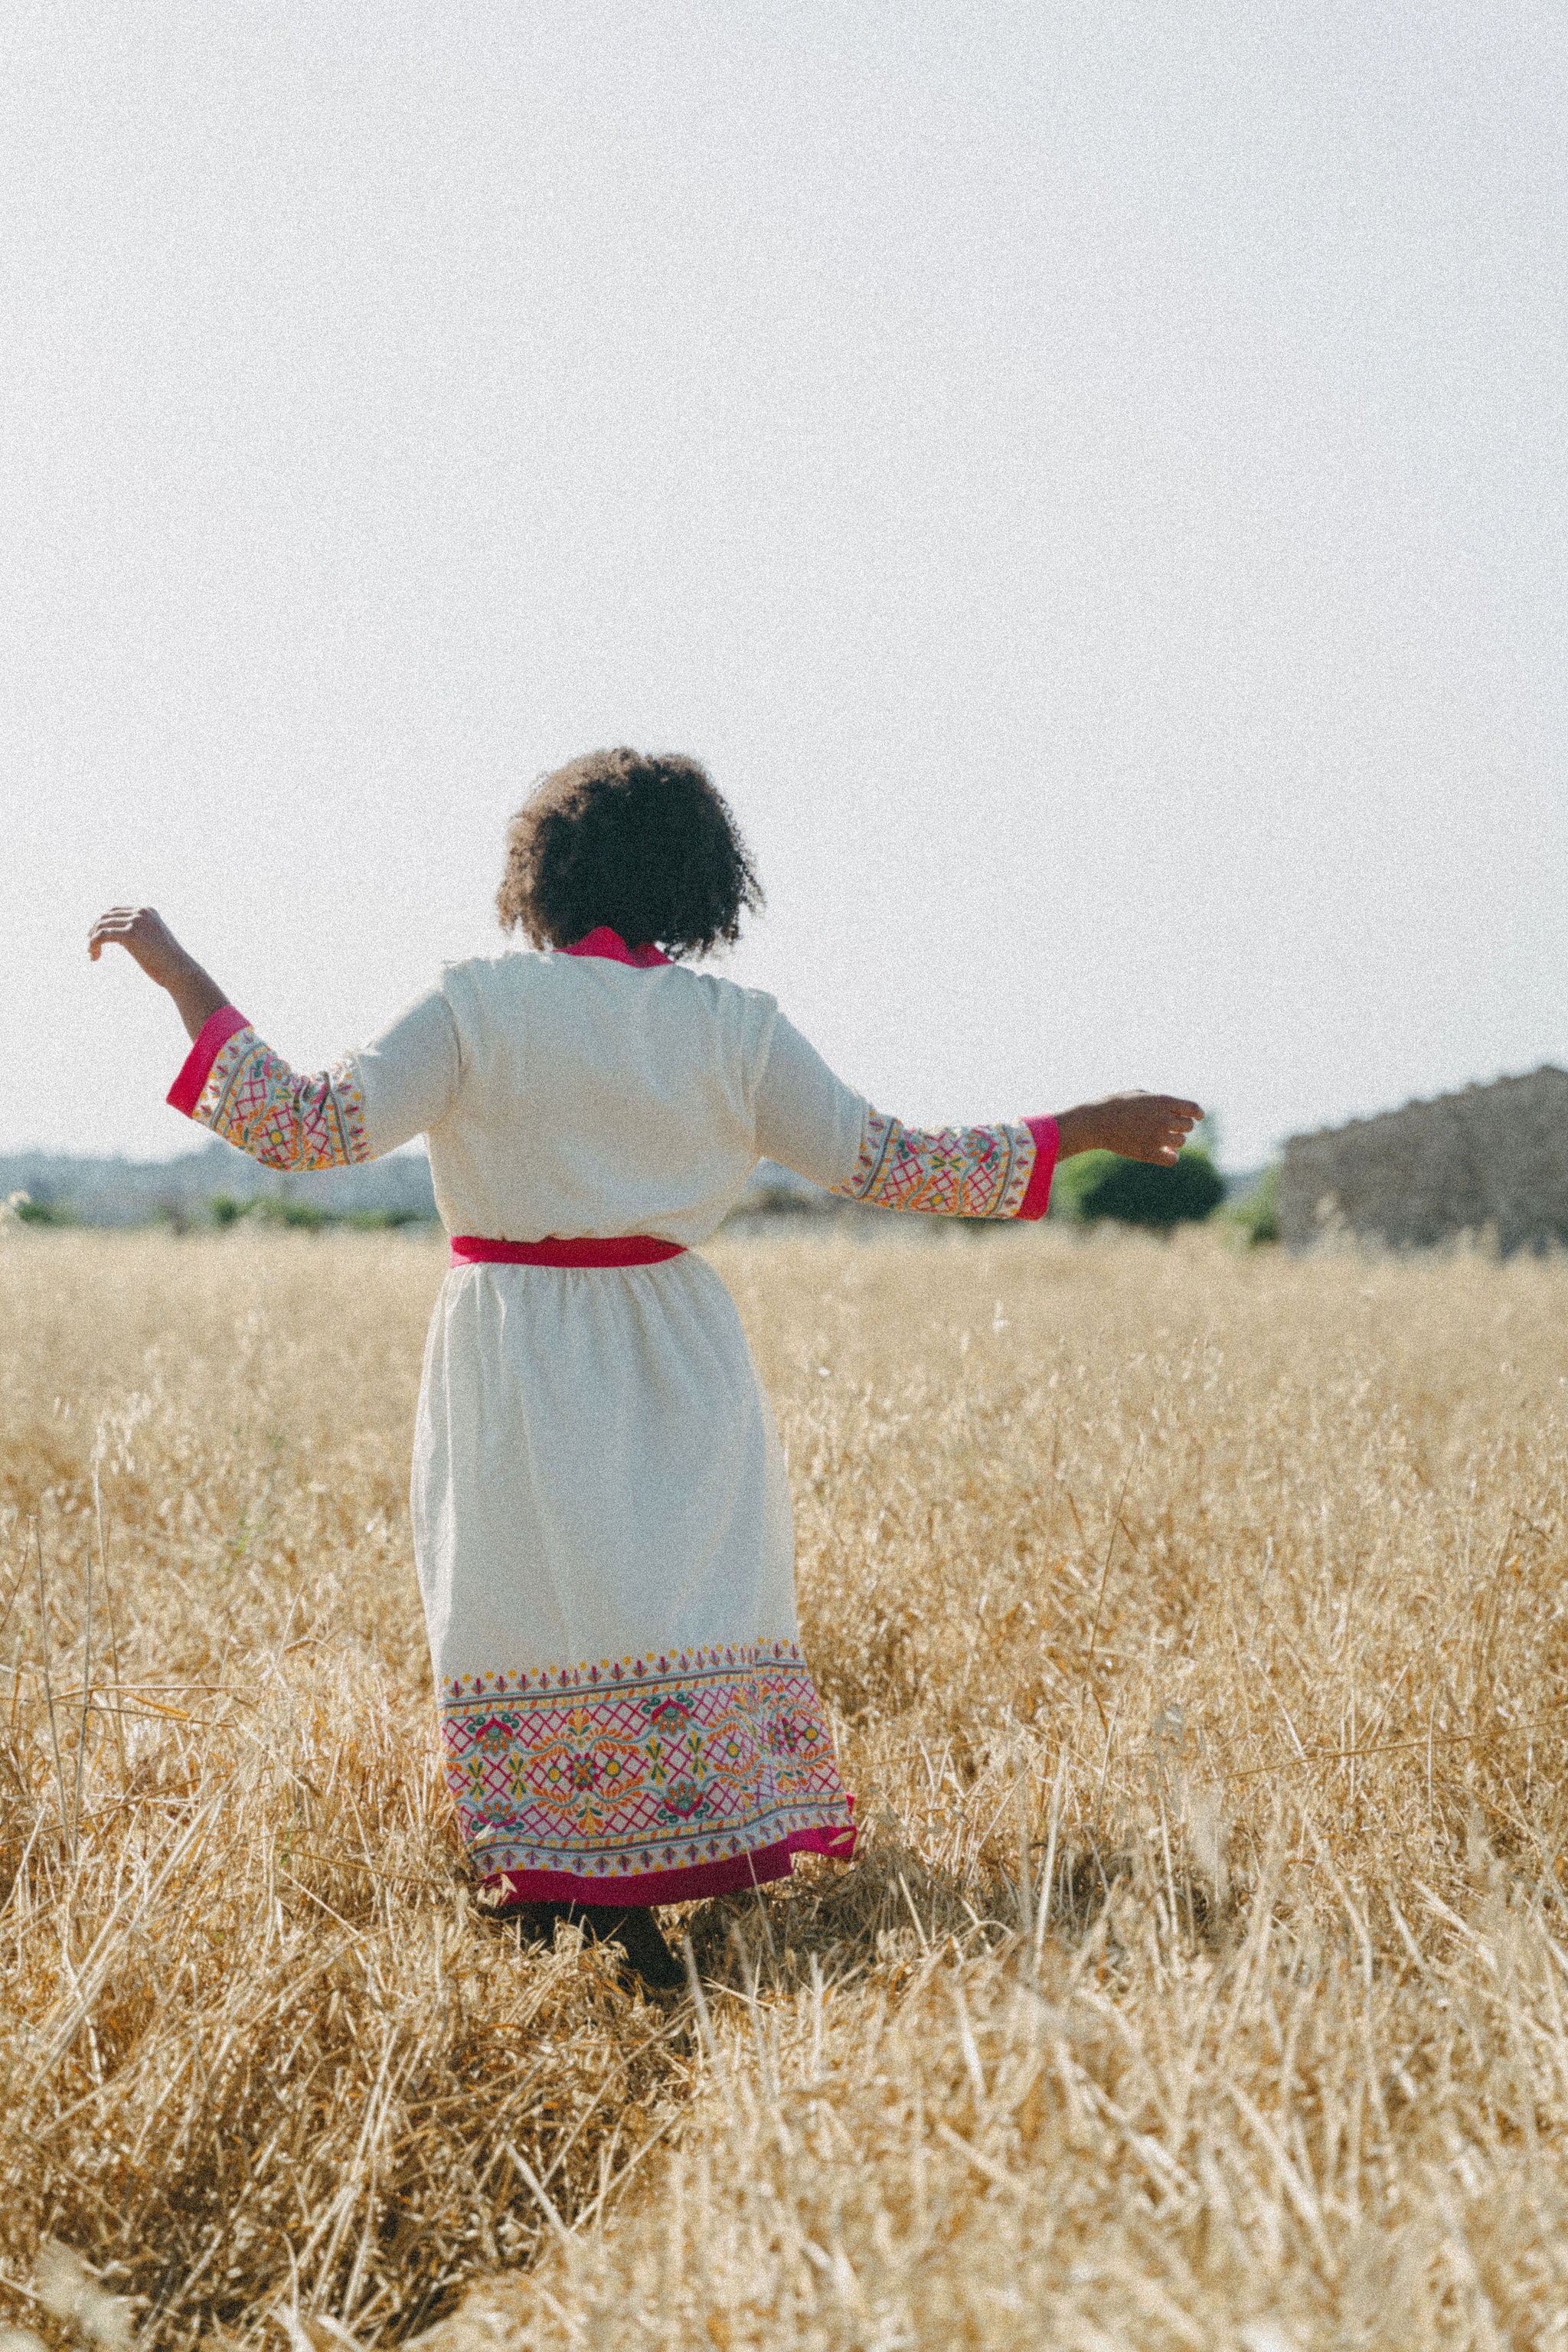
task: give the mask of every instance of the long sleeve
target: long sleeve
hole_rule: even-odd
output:
[[[895,1210],[966,1218],[1033,1220],[1046,1213],[1059,1139],[1055,1120],[1044,1116],[1012,1123],[931,1131],[911,1128],[879,1111],[835,1076],[814,1047],[780,1014],[757,1095],[758,1150],[837,1195]]]
[[[460,1076],[457,1029],[444,994],[438,988],[415,1003],[369,1046],[324,1073],[298,1074],[267,1044],[233,1006],[225,1006],[205,1023],[167,1097],[171,1105],[264,1164],[282,1170],[314,1171],[362,1162],[392,1150],[436,1124],[449,1107]]]

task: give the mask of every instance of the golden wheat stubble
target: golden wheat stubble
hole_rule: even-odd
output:
[[[262,2336],[294,2294],[368,2339],[418,2332],[487,2277],[447,2337],[755,2345],[1225,2343],[1249,2326],[1299,2346],[1545,2341],[1568,2301],[1563,2265],[1563,1602],[1568,1274],[1559,1264],[1235,1255],[1211,1236],[1073,1246],[1052,1234],[718,1244],[780,1412],[796,1497],[805,1630],[867,1829],[858,1865],[686,1916],[711,1977],[710,2047],[623,1993],[591,1955],[523,1960],[466,1907],[440,1786],[405,1517],[406,1441],[437,1252],[406,1240],[239,1234],[216,1238],[24,1234],[0,1248],[0,1668],[1,2049],[0,2257],[23,2280],[47,2231],[142,2297],[157,2340]],[[569,2252],[557,2235],[641,2158]],[[44,1658],[28,1518],[43,1556],[50,1681]],[[82,1713],[89,1552],[95,1592],[90,1696]],[[37,2308],[0,2288],[0,2317],[37,2326]]]

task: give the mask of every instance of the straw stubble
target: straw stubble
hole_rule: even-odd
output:
[[[60,2343],[95,2309],[133,2315],[142,2340],[467,2345],[1286,2347],[1568,2344],[1568,1924],[1562,1902],[1568,1270],[1554,1263],[1237,1256],[1212,1239],[1084,1245],[1023,1232],[910,1245],[817,1238],[717,1245],[777,1403],[797,1499],[804,1625],[865,1831],[855,1867],[672,1915],[704,1982],[704,2013],[630,1998],[603,1954],[521,1955],[468,1899],[440,1785],[404,1501],[413,1391],[437,1255],[403,1240],[17,1234],[0,1248],[5,1422],[0,1556],[0,2323]]]

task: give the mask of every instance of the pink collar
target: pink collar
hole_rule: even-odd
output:
[[[570,955],[605,958],[641,968],[667,964],[671,961],[649,942],[629,949],[619,934],[608,926],[600,925],[577,942],[558,951]]]

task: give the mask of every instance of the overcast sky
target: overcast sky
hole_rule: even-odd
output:
[[[1289,1132],[1567,1055],[1564,431],[1568,30],[1558,5],[1126,0],[540,0],[536,3],[8,0],[0,25],[0,1145],[169,1153],[195,1139],[161,1099],[184,1051],[173,1008],[124,962],[87,963],[87,925],[111,900],[153,902],[282,1053],[312,1066],[368,1036],[449,959],[490,950],[503,821],[542,771],[595,744],[683,749],[707,760],[754,843],[771,907],[726,970],[773,991],[845,1076],[908,1118],[1015,1117],[1126,1084],[1192,1091],[1219,1110],[1226,1159],[1252,1164]]]

